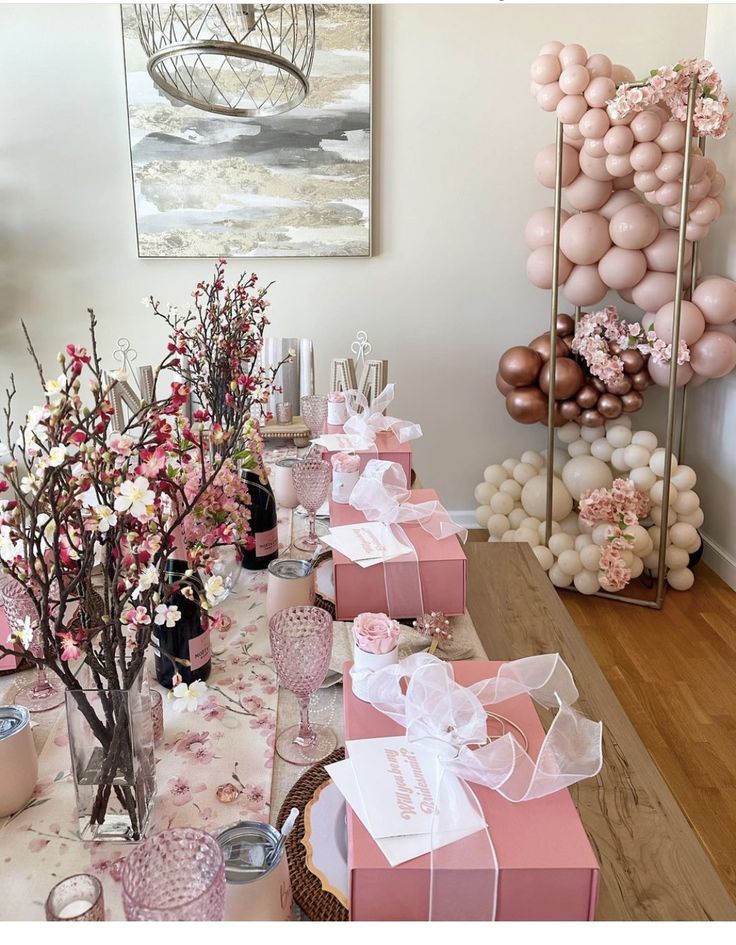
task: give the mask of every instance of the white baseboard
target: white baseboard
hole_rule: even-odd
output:
[[[703,559],[733,590],[736,590],[736,559],[714,541],[705,535],[702,535],[704,548]]]
[[[468,529],[477,529],[483,527],[478,524],[475,515],[475,509],[470,510],[464,510],[448,511],[451,518],[459,525]]]

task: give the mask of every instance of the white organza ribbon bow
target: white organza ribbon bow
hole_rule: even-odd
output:
[[[384,415],[384,411],[394,399],[394,384],[388,384],[369,406],[365,396],[359,390],[345,390],[345,401],[348,418],[343,427],[345,433],[362,437],[374,443],[378,432],[392,431],[401,444],[422,437],[421,425]]]
[[[349,505],[363,513],[368,521],[378,521],[388,525],[417,524],[438,540],[457,534],[463,542],[467,539],[467,530],[453,521],[444,506],[436,499],[420,503],[412,503],[407,501],[411,494],[407,484],[405,471],[399,464],[384,460],[369,460],[350,496]]]
[[[351,670],[353,688],[356,694],[387,716],[405,727],[408,739],[436,755],[445,771],[465,781],[484,786],[498,792],[509,801],[520,802],[546,796],[599,773],[602,763],[602,723],[589,720],[571,708],[579,697],[570,670],[558,654],[544,654],[502,664],[496,676],[465,687],[455,681],[451,665],[425,653],[416,653],[398,663],[372,673]],[[510,733],[490,741],[488,737],[486,707],[506,700],[525,692],[541,705],[558,710],[535,761]],[[405,693],[401,686],[402,679],[408,680]]]

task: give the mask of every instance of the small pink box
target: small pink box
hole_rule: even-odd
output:
[[[398,463],[403,469],[406,476],[406,482],[411,484],[412,456],[411,442],[401,443],[393,432],[387,431],[376,434],[375,449],[363,451],[357,451],[361,460],[360,471],[362,472],[369,461],[373,459],[378,459]],[[328,426],[328,433],[343,433],[343,427]],[[325,450],[323,454],[325,459],[330,460],[332,453]]]
[[[425,612],[441,611],[448,616],[465,614],[467,562],[461,543],[455,535],[438,541],[418,524],[401,525],[417,552],[422,595]],[[364,612],[389,613],[394,619],[415,618],[421,615],[413,612],[389,612],[384,568],[393,569],[400,578],[402,570],[406,572],[409,587],[417,564],[406,556],[364,569],[337,552],[333,552],[336,616],[338,620],[349,620]],[[348,504],[330,502],[330,523],[333,527],[364,522],[365,516]],[[412,490],[408,501],[415,503],[437,500],[437,493],[430,489]]]
[[[470,784],[484,811],[498,860],[497,921],[593,921],[598,897],[599,866],[568,790],[535,800],[513,804],[489,789]],[[350,921],[426,921],[429,917],[430,854],[424,855],[392,868],[361,822],[347,806]],[[436,870],[436,889],[442,888],[443,915],[434,911],[433,920],[457,921],[487,918],[492,877],[486,866],[489,848],[483,832],[449,845]],[[402,735],[402,727],[352,694],[346,664],[344,702],[346,740]],[[536,758],[545,733],[529,696],[521,695],[494,706],[498,713],[518,724],[529,740],[529,753]],[[452,663],[456,681],[465,686],[496,675],[501,662],[465,661]]]
[[[19,651],[17,654],[0,654],[0,671],[7,671],[17,669],[21,661],[21,655]],[[11,629],[4,611],[0,606],[0,639],[9,649],[10,645],[6,642]]]

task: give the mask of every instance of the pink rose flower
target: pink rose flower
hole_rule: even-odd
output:
[[[358,455],[343,452],[339,452],[332,455],[331,462],[334,470],[338,472],[349,473],[358,472],[360,465],[360,459]]]
[[[376,654],[383,654],[391,652],[398,644],[400,625],[383,613],[363,613],[356,617],[353,624],[353,634],[357,647],[367,653]]]
[[[345,396],[343,392],[339,391],[333,391],[328,396],[328,401],[334,403],[341,403],[345,402]]]

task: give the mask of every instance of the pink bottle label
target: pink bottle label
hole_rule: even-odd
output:
[[[205,665],[211,659],[211,652],[210,631],[206,629],[203,633],[189,640],[189,658],[191,666],[191,670],[195,671]]]
[[[264,557],[274,553],[278,550],[278,529],[276,525],[274,528],[264,532],[256,534],[255,539],[255,551],[256,557]]]

